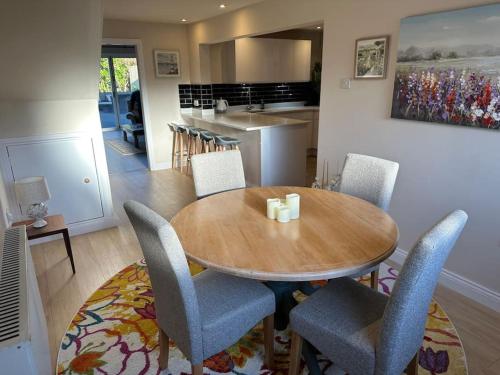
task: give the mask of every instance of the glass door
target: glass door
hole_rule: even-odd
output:
[[[118,122],[116,117],[115,102],[115,98],[112,81],[113,74],[111,72],[110,58],[100,58],[100,70],[99,93],[99,111],[102,130],[116,130],[118,126]]]
[[[142,112],[142,107],[140,99],[140,86],[138,74],[137,59],[134,57],[119,57],[107,56],[100,59],[99,104],[99,109],[102,131],[117,130],[123,125],[143,125]]]

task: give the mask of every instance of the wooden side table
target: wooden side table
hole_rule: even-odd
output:
[[[26,225],[27,238],[30,240],[49,236],[57,234],[62,234],[63,236],[67,253],[70,260],[73,273],[75,273],[75,269],[68,228],[65,224],[63,215],[53,215],[43,218],[47,221],[47,225],[41,228],[35,228],[31,225],[35,220],[30,220],[18,222],[12,224],[13,227],[17,226]]]

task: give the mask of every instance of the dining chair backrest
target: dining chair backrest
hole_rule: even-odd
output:
[[[429,307],[441,270],[448,256],[462,232],[469,216],[463,211],[456,210],[444,218],[418,240],[409,254],[396,281],[384,313],[376,350],[376,375],[401,374],[421,346]]]
[[[201,321],[197,296],[183,249],[175,231],[169,222],[149,208],[135,201],[127,201],[123,206],[132,224],[144,254],[155,298],[156,318],[161,329],[173,340],[180,349],[194,364],[203,360]]]
[[[389,207],[397,175],[399,167],[399,163],[391,161],[364,155],[349,153],[346,157],[340,181],[339,190],[342,193],[348,194],[368,201],[387,212]]]
[[[213,152],[193,155],[191,159],[192,170],[196,194],[199,199],[217,193],[246,187],[245,178],[241,154],[239,150],[230,150],[232,151]]]

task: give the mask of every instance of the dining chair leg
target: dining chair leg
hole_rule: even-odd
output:
[[[203,363],[199,364],[190,366],[192,367],[192,375],[203,375]]]
[[[298,375],[300,370],[300,363],[302,350],[302,346],[303,340],[301,336],[296,333],[297,332],[291,331],[291,338],[290,361],[290,367],[288,375]]]
[[[159,368],[162,370],[168,368],[169,352],[169,338],[161,328],[159,330],[159,344],[160,348],[159,363]]]
[[[371,272],[371,281],[370,279],[371,284],[371,288],[375,290],[376,291],[378,291],[378,286],[379,272],[379,268],[377,268],[377,269]]]
[[[419,353],[417,350],[417,352],[407,367],[406,372],[407,375],[417,375],[418,373],[419,360],[418,359]]]
[[[275,339],[274,332],[274,313],[264,318],[263,322],[264,328],[265,355],[264,364],[270,369],[274,367],[274,337]]]

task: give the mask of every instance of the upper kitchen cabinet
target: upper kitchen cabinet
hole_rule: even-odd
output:
[[[210,51],[212,83],[279,82],[304,82],[310,80],[311,54],[311,40],[299,40],[256,38],[243,38],[233,41],[212,45]]]
[[[210,60],[211,76],[210,83],[236,83],[235,56],[235,41],[231,41],[227,42],[210,45]]]
[[[285,82],[310,81],[311,40],[294,40],[278,39],[256,38],[244,38],[235,40],[236,81],[240,82]]]

